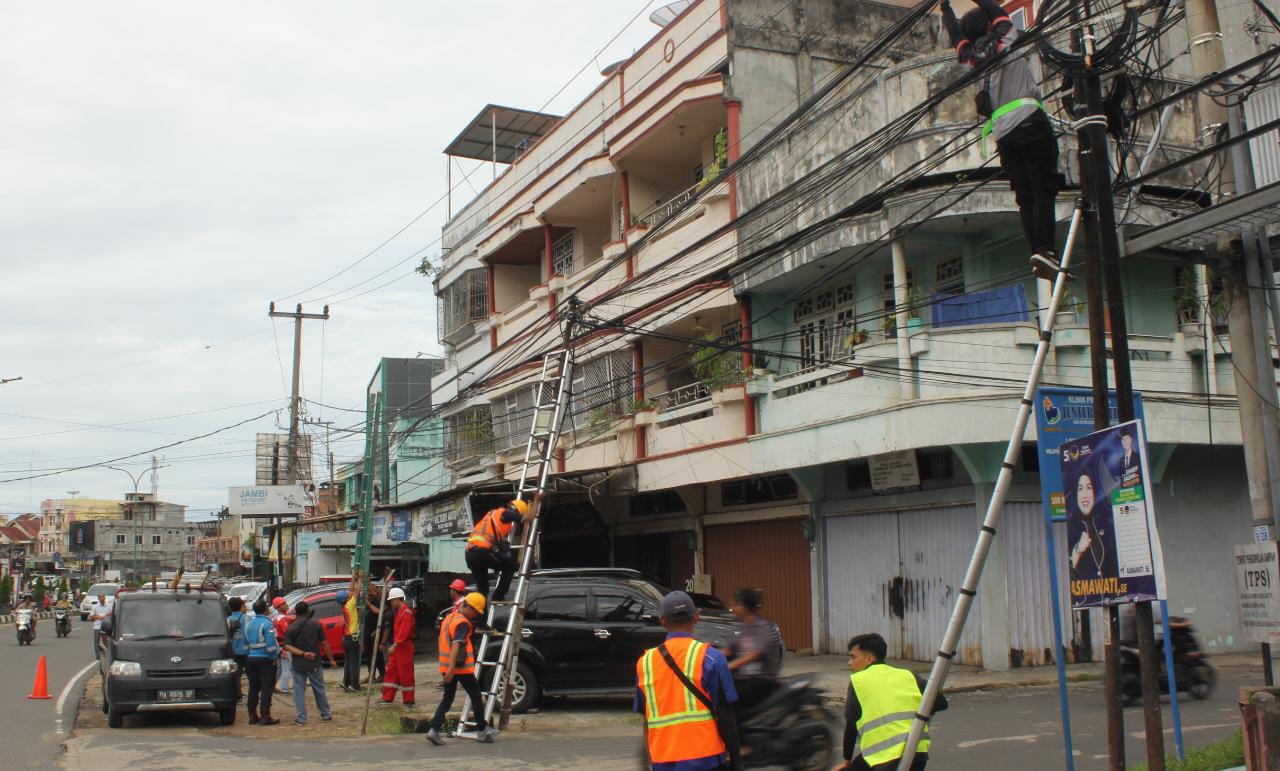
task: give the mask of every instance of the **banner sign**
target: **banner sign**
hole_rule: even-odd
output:
[[[1166,594],[1162,555],[1155,519],[1154,493],[1149,483],[1150,475],[1143,424],[1136,419],[1063,443],[1059,448],[1061,478],[1067,482],[1063,500],[1067,521],[1067,543],[1071,601],[1074,609],[1164,599]]]
[[[1275,541],[1234,546],[1234,563],[1238,596],[1239,616],[1244,638],[1254,643],[1280,644],[1280,549]]]
[[[441,502],[421,510],[418,516],[418,528],[422,539],[454,535],[469,532],[473,525],[469,495],[462,495],[449,501]]]
[[[868,461],[871,479],[871,485],[874,492],[882,492],[917,488],[920,482],[915,450],[905,450],[869,456]]]
[[[311,484],[298,484],[294,485],[278,485],[229,487],[229,514],[245,517],[302,516],[315,505],[315,486]]]
[[[409,511],[398,511],[390,513],[386,530],[386,537],[390,542],[401,543],[411,541],[414,519],[413,513]]]

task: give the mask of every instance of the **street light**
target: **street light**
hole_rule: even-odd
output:
[[[145,533],[136,514],[135,508],[137,501],[139,483],[148,472],[152,472],[156,469],[152,467],[145,469],[136,476],[128,470],[120,467],[112,466],[105,467],[120,471],[129,477],[133,485],[135,498],[130,502],[130,513],[134,521],[135,529],[133,568],[135,580],[138,576],[138,555],[142,537]]]

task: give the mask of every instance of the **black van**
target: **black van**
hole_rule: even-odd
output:
[[[217,711],[222,725],[234,724],[240,676],[232,654],[226,606],[219,592],[212,589],[170,588],[123,589],[117,593],[112,615],[101,623],[106,640],[100,641],[103,651],[100,662],[103,679],[103,708],[111,728],[122,727],[125,714],[161,711]]]

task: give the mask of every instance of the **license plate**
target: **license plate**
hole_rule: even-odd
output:
[[[159,703],[180,703],[194,701],[195,690],[158,690],[157,699]]]

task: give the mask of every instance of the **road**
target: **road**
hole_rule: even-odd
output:
[[[73,632],[68,638],[56,638],[51,618],[38,621],[38,639],[30,646],[18,646],[12,623],[0,629],[0,650],[4,650],[0,672],[0,712],[6,717],[0,724],[0,739],[3,743],[7,766],[15,768],[47,768],[54,765],[60,752],[55,710],[59,696],[66,684],[92,660],[88,635],[92,625],[79,621],[78,614],[73,616]],[[49,692],[53,698],[46,700],[29,700],[40,655],[46,656]]]
[[[431,747],[422,736],[371,737],[363,739],[300,739],[282,725],[274,741],[218,736],[214,716],[152,716],[129,723],[126,729],[86,728],[69,741],[63,767],[75,769],[128,768],[137,769],[200,768],[204,771],[242,768],[250,757],[256,765],[275,767],[315,765],[321,757],[326,767],[347,768],[405,764],[429,768],[552,768],[635,769],[640,742],[638,729],[621,701],[556,699],[540,714],[524,717],[525,730],[507,732],[492,746],[456,739],[446,748]],[[930,769],[1055,771],[1064,767],[1055,687],[1022,687],[952,695],[950,709],[936,718],[934,729],[935,753]],[[1241,685],[1261,681],[1257,666],[1220,667],[1218,691],[1207,701],[1181,700],[1187,746],[1194,746],[1229,736],[1240,724],[1234,696]],[[1100,683],[1077,683],[1071,689],[1077,768],[1083,771],[1106,768],[1105,711]],[[1129,763],[1145,759],[1140,707],[1125,710]],[[1164,702],[1167,745],[1173,750],[1167,698]]]

